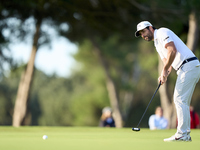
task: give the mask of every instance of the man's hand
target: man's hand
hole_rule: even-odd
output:
[[[168,74],[169,76],[170,71],[164,70],[163,70],[160,77],[158,79],[159,83],[161,83],[161,85],[165,83],[167,80]]]

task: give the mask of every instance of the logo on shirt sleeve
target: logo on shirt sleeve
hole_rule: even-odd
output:
[[[163,41],[166,41],[169,37],[170,36],[166,37]]]

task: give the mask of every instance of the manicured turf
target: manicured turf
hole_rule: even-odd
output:
[[[76,127],[22,127],[18,128],[8,127],[0,127],[0,150],[173,150],[177,149],[184,150],[200,150],[200,130],[192,130],[191,134],[192,142],[163,142],[163,139],[169,137],[174,134],[176,130],[163,130],[151,131],[148,129],[143,129],[139,132],[135,132],[128,128],[118,129],[114,128]],[[42,137],[43,135],[47,135],[48,139],[43,141]]]

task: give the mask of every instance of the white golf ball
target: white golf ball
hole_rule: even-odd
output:
[[[43,139],[45,140],[49,137],[47,135],[43,135]]]

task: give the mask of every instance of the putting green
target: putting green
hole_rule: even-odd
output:
[[[176,130],[163,130],[151,131],[148,129],[143,129],[139,132],[135,132],[130,129],[132,128],[124,128],[120,129],[112,128],[85,127],[21,127],[17,128],[11,127],[0,127],[0,150],[135,150],[133,149],[142,150],[164,150],[175,149],[188,150],[190,149],[195,150],[199,150],[200,144],[200,130],[192,130],[191,134],[192,142],[163,142],[163,139],[169,137],[174,134]],[[43,141],[42,137],[43,135],[47,135],[48,139]]]

